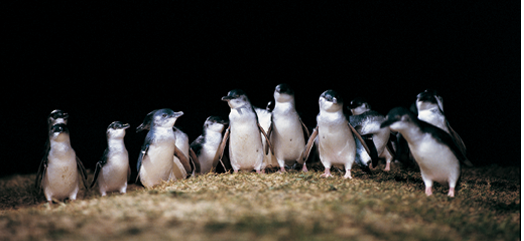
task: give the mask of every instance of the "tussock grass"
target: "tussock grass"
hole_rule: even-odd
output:
[[[275,173],[260,175],[254,173],[226,174],[207,174],[181,181],[168,183],[149,189],[131,185],[125,195],[114,193],[102,198],[95,190],[81,192],[77,201],[49,205],[32,188],[34,175],[6,177],[0,180],[0,240],[109,240],[113,239],[146,240],[172,239],[197,240],[427,240],[520,240],[520,169],[509,167],[505,168],[496,166],[464,169],[455,199],[447,197],[447,187],[435,184],[433,197],[426,197],[420,174],[417,170],[402,170],[395,166],[391,172],[383,172],[380,167],[371,175],[353,169],[353,179],[345,180],[342,173],[334,172],[335,178],[319,178],[321,172],[291,172],[283,174]]]

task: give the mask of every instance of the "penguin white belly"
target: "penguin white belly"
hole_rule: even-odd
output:
[[[277,160],[282,160],[288,165],[292,165],[296,161],[302,161],[298,164],[303,164],[302,160],[298,160],[303,150],[305,145],[305,141],[301,123],[297,118],[274,118],[273,129],[271,136],[271,142],[274,147],[274,154]]]
[[[119,152],[115,153],[108,157],[108,162],[104,166],[100,172],[98,182],[99,187],[102,193],[113,191],[126,191],[129,166],[128,154],[126,150],[125,152]]]
[[[43,181],[44,193],[48,201],[50,201],[54,198],[61,200],[68,197],[73,200],[75,200],[79,189],[79,175],[76,162],[76,155],[73,149],[62,151],[57,151],[51,150],[48,157],[48,167]]]
[[[264,150],[260,136],[260,132],[255,120],[250,122],[238,123],[231,124],[231,129],[229,151],[230,159],[232,167],[236,170],[260,170],[264,155]]]
[[[164,181],[171,180],[175,178],[173,173],[174,157],[174,142],[164,142],[159,144],[151,145],[142,162],[142,166],[140,170],[140,179],[143,185],[147,187],[151,187],[155,185],[160,184]]]
[[[421,170],[421,174],[426,184],[430,181],[436,181],[440,183],[449,183],[453,188],[458,179],[460,172],[459,162],[454,154],[447,146],[437,142],[435,139],[431,138],[430,134],[426,134],[423,140],[419,141],[417,146],[409,145],[410,149]]]
[[[319,154],[321,161],[325,167],[329,167],[333,164],[344,164],[346,169],[350,168],[354,161],[356,152],[356,147],[354,139],[350,130],[346,122],[346,125],[340,125],[337,127],[324,128],[321,126],[319,126],[318,138],[319,148]]]
[[[202,146],[198,159],[200,163],[201,167],[201,173],[207,173],[211,171],[214,167],[213,166],[213,162],[222,139],[222,135],[219,133],[207,133],[205,137],[205,141],[203,145]]]

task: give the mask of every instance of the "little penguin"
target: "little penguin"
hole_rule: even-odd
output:
[[[361,136],[371,136],[372,140],[377,152],[378,156],[386,159],[386,164],[385,171],[390,171],[390,164],[394,157],[394,152],[390,142],[391,131],[386,127],[381,129],[380,124],[385,120],[384,116],[375,111],[371,110],[370,105],[362,98],[353,99],[348,106],[352,113],[349,117],[350,124],[354,127]],[[372,143],[367,143],[369,147]]]
[[[302,167],[302,171],[306,172],[308,171],[304,161],[300,157],[304,149],[306,139],[309,138],[309,131],[302,121],[295,108],[295,100],[294,91],[287,84],[283,83],[276,86],[273,94],[275,102],[274,108],[271,112],[271,124],[267,134],[272,144],[274,153],[280,168],[280,172],[286,172],[285,166],[293,166],[296,162]]]
[[[43,189],[46,200],[51,203],[54,199],[59,200],[63,200],[67,198],[72,201],[76,200],[79,189],[79,182],[81,179],[87,191],[87,173],[82,163],[71,146],[68,128],[64,122],[53,125],[49,128],[49,137],[46,152],[40,164],[35,183],[35,187]]]
[[[183,111],[177,112],[166,108],[164,109],[154,110],[147,115],[143,123],[137,128],[137,132],[146,129],[150,129],[147,134],[138,159],[137,164],[138,177],[143,185],[148,188],[162,183],[162,181],[176,180],[174,169],[176,167],[174,163],[174,155],[178,156],[180,160],[184,160],[183,166],[190,169],[188,160],[181,151],[175,146],[176,140],[176,136],[173,128],[174,124],[179,117],[183,115]]]
[[[460,172],[460,163],[467,159],[455,144],[450,135],[441,129],[424,121],[420,120],[410,111],[403,107],[398,107],[391,110],[380,127],[385,127],[389,126],[391,130],[400,132],[407,142],[412,154],[420,169],[422,178],[425,185],[425,192],[427,196],[432,195],[432,186],[434,181],[444,184],[449,183],[449,190],[448,195],[454,198],[456,184],[459,178]]]
[[[219,147],[221,143],[222,139],[222,134],[225,128],[228,123],[217,116],[209,116],[205,121],[203,127],[203,134],[198,137],[191,143],[190,147],[195,153],[200,163],[200,173],[204,174],[213,171],[216,167],[218,163],[218,158],[215,158]]]
[[[443,98],[434,90],[429,89],[422,92],[417,95],[416,106],[418,114],[418,119],[422,120],[435,126],[445,131],[450,134],[452,138],[454,143],[458,146],[463,155],[466,156],[466,147],[463,141],[457,132],[453,129],[451,127],[444,113]],[[471,162],[467,161],[468,166],[472,166]]]
[[[221,160],[226,142],[229,138],[229,158],[235,174],[240,170],[245,170],[250,171],[254,169],[257,173],[261,173],[264,156],[264,146],[260,134],[261,132],[268,143],[269,149],[273,150],[264,130],[258,121],[258,117],[245,92],[239,89],[235,89],[228,92],[227,96],[222,97],[222,101],[227,101],[231,110],[229,116],[229,127],[227,128],[221,143],[218,156]]]
[[[124,124],[119,121],[114,121],[107,128],[106,132],[108,147],[106,148],[100,161],[97,162],[91,188],[98,182],[98,185],[101,196],[106,196],[106,192],[118,191],[123,194],[126,193],[127,183],[131,173],[129,162],[128,153],[124,143],[125,130],[129,128],[130,124]]]
[[[325,172],[320,177],[331,177],[330,169],[333,164],[344,164],[346,172],[343,178],[351,178],[351,168],[355,160],[356,150],[355,140],[353,135],[357,135],[362,144],[369,150],[367,146],[355,129],[349,123],[343,112],[343,100],[334,90],[326,90],[319,98],[319,107],[320,111],[317,117],[317,126],[311,135],[301,156],[302,160],[307,160],[312,147],[316,139],[320,160],[325,168]]]

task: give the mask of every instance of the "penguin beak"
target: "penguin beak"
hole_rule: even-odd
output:
[[[229,96],[225,96],[220,99],[223,101],[228,101],[234,98],[235,97]]]
[[[123,124],[122,129],[124,129],[124,130],[129,128],[131,126],[127,123],[125,124]]]
[[[179,117],[185,114],[181,111],[178,112],[176,112],[171,116],[174,117]]]

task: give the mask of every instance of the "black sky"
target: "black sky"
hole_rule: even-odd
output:
[[[69,124],[72,146],[88,168],[93,168],[106,146],[105,129],[114,120],[131,123],[133,130],[150,110],[168,108],[186,113],[175,124],[188,134],[191,141],[199,135],[205,118],[211,115],[227,116],[230,108],[219,99],[232,89],[244,89],[254,105],[262,108],[271,100],[274,87],[283,81],[292,85],[296,93],[297,108],[308,126],[313,127],[318,109],[318,97],[324,90],[333,89],[342,94],[346,103],[358,96],[366,98],[375,110],[385,114],[395,106],[410,106],[418,93],[430,88],[438,90],[444,98],[447,117],[453,127],[465,140],[470,160],[478,164],[520,165],[520,29],[520,1],[454,1],[396,3],[392,1],[371,1],[343,3],[239,3],[218,1],[210,3],[185,2],[133,2],[96,4],[74,2],[64,4],[28,3],[5,7],[6,16],[2,62],[4,72],[2,105],[3,153],[1,175],[36,172],[47,136],[46,117],[52,109],[62,109],[70,114]],[[133,167],[145,134],[130,131],[125,138]]]

